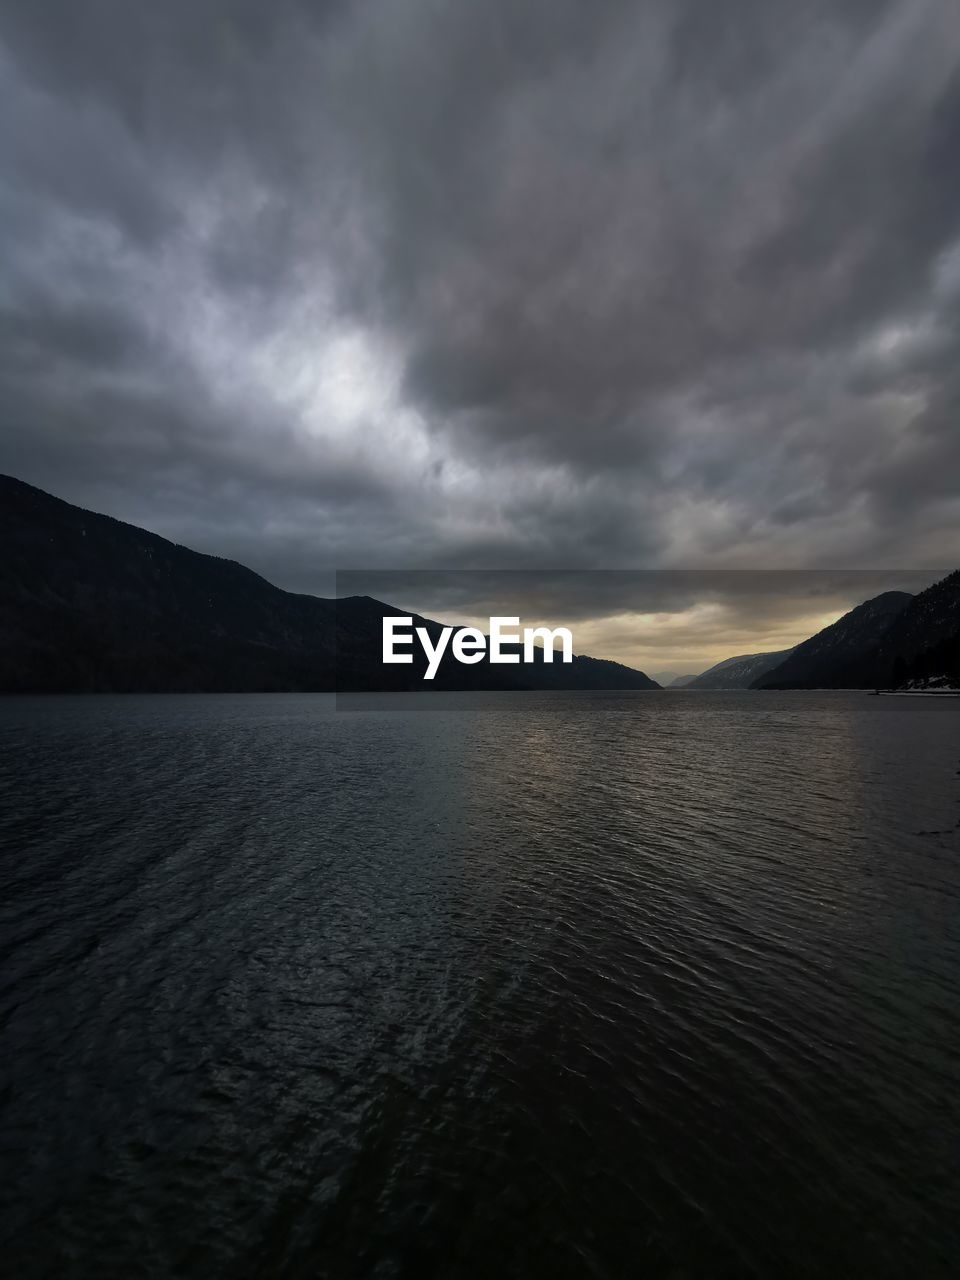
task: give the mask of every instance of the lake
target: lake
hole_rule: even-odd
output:
[[[960,1258],[960,703],[819,692],[481,695],[421,710],[415,697],[345,713],[322,695],[12,697],[0,702],[0,845],[2,849],[2,1251],[8,1275],[30,1277],[379,1277],[851,1277],[956,1276]]]

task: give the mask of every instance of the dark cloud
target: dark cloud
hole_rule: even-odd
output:
[[[183,541],[242,559],[286,586],[322,590],[333,567],[910,567],[960,563],[956,377],[960,268],[960,29],[953,0],[737,0],[721,5],[692,0],[427,3],[194,0],[7,0],[0,10],[0,231],[4,244],[0,299],[0,468]]]

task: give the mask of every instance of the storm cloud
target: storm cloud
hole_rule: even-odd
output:
[[[958,334],[960,281],[960,20],[954,0],[730,0],[460,2],[187,0],[4,0],[0,7],[0,237],[0,470],[202,549],[241,559],[284,587],[324,593],[336,568],[948,568],[960,563]]]

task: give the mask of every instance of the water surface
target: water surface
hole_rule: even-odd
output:
[[[8,699],[0,704],[0,847],[2,851],[2,1257],[16,1277],[436,1277],[948,1277],[960,1271],[960,703],[831,694],[488,695],[468,710],[337,712],[328,698],[290,695]]]

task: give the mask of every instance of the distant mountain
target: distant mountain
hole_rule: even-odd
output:
[[[682,677],[682,673],[675,670],[663,670],[665,671],[649,672],[650,678],[654,680],[661,686],[665,688],[670,686],[673,681]]]
[[[894,621],[914,599],[908,592],[890,591],[869,600],[851,610],[837,621],[795,647],[782,662],[763,673],[752,682],[752,687],[772,689],[833,688],[865,688],[877,685],[881,644]]]
[[[683,687],[690,681],[696,678],[696,673],[691,674],[687,674],[674,670],[667,670],[650,673],[650,678],[656,681],[660,686],[665,688],[672,687],[678,688]]]
[[[690,681],[686,687],[697,690],[725,690],[749,688],[756,679],[780,663],[792,650],[781,651],[738,656],[727,659],[717,664]]]
[[[0,691],[252,691],[422,688],[423,662],[384,668],[381,663],[381,619],[404,611],[366,597],[329,600],[285,592],[238,563],[189,550],[136,527],[75,507],[14,478],[0,475]],[[640,672],[613,662],[579,656],[570,664],[494,667],[486,660],[472,667],[445,660],[433,688],[651,689],[659,687]],[[415,617],[435,637],[443,624]]]

